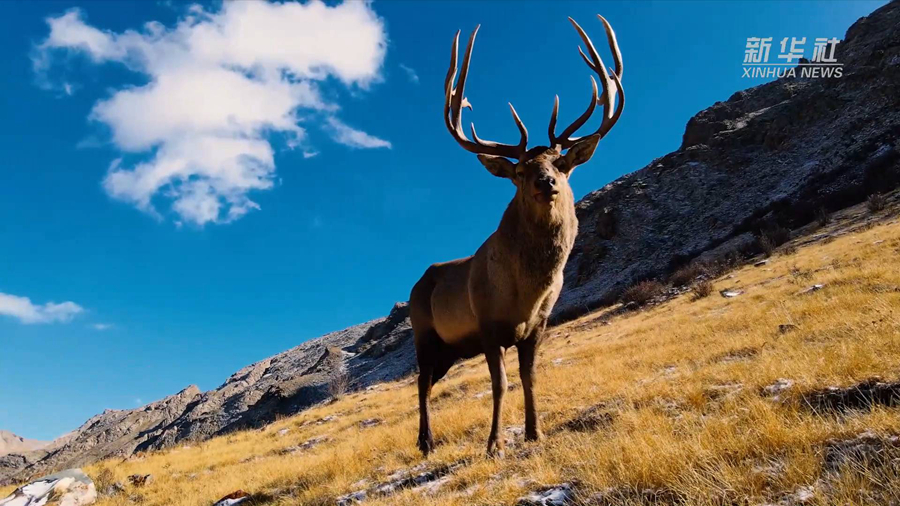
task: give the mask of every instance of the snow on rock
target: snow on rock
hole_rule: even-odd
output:
[[[15,490],[12,495],[0,501],[0,506],[85,506],[94,503],[97,498],[95,486],[91,479],[80,469],[69,469],[37,479]]]
[[[562,483],[533,492],[519,499],[516,506],[568,506],[574,501],[575,493],[572,483]]]
[[[244,503],[250,500],[251,496],[246,492],[242,490],[238,490],[225,496],[215,503],[213,506],[233,506]]]

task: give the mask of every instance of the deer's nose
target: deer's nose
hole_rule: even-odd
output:
[[[555,190],[556,179],[552,176],[548,175],[542,175],[535,181],[535,185],[538,190],[545,192],[551,192]]]

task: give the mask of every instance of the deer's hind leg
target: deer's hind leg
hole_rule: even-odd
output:
[[[431,390],[435,380],[434,376],[439,360],[440,339],[434,328],[426,331],[416,333],[415,340],[417,361],[419,370],[418,383],[418,388],[420,415],[420,424],[417,442],[418,447],[425,457],[434,449],[434,440],[430,425],[429,403]]]

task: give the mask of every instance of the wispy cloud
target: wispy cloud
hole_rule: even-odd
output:
[[[85,310],[76,303],[69,301],[60,303],[48,302],[44,304],[35,304],[27,297],[13,295],[0,292],[0,315],[16,318],[23,324],[42,324],[60,322],[65,323],[70,321]]]
[[[332,116],[326,120],[333,139],[335,141],[353,148],[386,148],[390,149],[392,146],[390,142],[371,135],[365,132],[353,128],[347,125],[337,118]]]
[[[385,25],[366,2],[349,1],[335,6],[313,1],[304,3],[226,2],[217,10],[193,6],[172,28],[152,20],[140,31],[109,32],[88,24],[82,11],[75,9],[47,20],[51,31],[45,40],[36,46],[31,57],[40,83],[49,83],[50,70],[63,66],[67,54],[85,55],[93,64],[116,63],[147,78],[147,85],[118,88],[109,98],[96,103],[89,118],[109,126],[113,145],[123,152],[145,154],[144,159],[133,164],[120,159],[111,164],[102,186],[111,197],[125,201],[160,219],[166,214],[157,207],[168,200],[179,224],[228,223],[259,207],[251,198],[252,192],[274,188],[276,166],[270,137],[275,133],[286,138],[288,146],[303,146],[308,142],[305,129],[299,125],[301,111],[325,113],[303,115],[311,118],[333,118],[339,106],[321,95],[320,86],[332,76],[348,88],[365,90],[369,84],[379,79],[386,49]],[[338,138],[355,147],[388,147],[389,143],[358,130],[338,127]],[[74,91],[71,79],[63,78],[62,93]],[[327,121],[323,126],[333,131],[335,123]]]
[[[417,84],[419,83],[419,77],[416,71],[412,68],[402,63],[398,65],[401,69],[405,71],[410,82]]]
[[[91,328],[98,331],[105,331],[114,328],[114,324],[104,323],[95,323],[90,325]]]

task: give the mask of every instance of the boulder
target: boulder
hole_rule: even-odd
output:
[[[91,479],[80,469],[70,469],[39,478],[15,490],[12,495],[0,501],[0,506],[82,506],[93,504],[97,498],[95,486]]]

